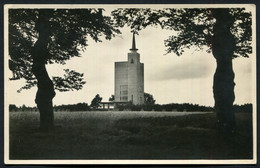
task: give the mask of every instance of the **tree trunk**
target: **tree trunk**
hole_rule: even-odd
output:
[[[37,80],[37,86],[38,88],[35,101],[39,110],[40,114],[40,128],[41,130],[45,130],[47,131],[52,129],[54,125],[54,117],[52,99],[54,98],[55,94],[53,83],[49,77],[45,66],[47,62],[46,62],[49,55],[48,49],[47,49],[50,38],[50,34],[49,15],[50,11],[48,10],[43,10],[39,12],[39,17],[35,25],[35,29],[39,32],[39,37],[34,46],[32,50],[32,54],[33,62],[32,71],[35,76]]]
[[[230,29],[234,22],[230,14],[228,9],[213,9],[213,17],[217,20],[213,28],[212,51],[217,63],[217,66],[214,78],[213,90],[215,102],[215,110],[217,117],[217,126],[219,131],[223,133],[235,133],[235,119],[234,112],[233,103],[235,99],[234,90],[235,83],[234,82],[234,74],[232,64],[232,60],[235,44],[234,38],[230,31]]]

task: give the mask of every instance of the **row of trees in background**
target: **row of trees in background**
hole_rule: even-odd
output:
[[[252,113],[253,109],[253,108],[252,104],[247,103],[249,104],[239,105],[234,105],[234,111],[237,112],[248,112]]]
[[[154,99],[153,95],[148,93],[144,93],[144,101],[145,99],[144,105],[133,105],[131,101],[127,104],[118,105],[115,110],[124,111],[176,111],[181,112],[185,111],[190,112],[205,112],[214,111],[214,108],[209,106],[204,106],[196,104],[188,103],[179,104],[177,103],[165,104],[159,105],[161,104],[155,104],[156,100]],[[81,103],[55,106],[53,107],[54,111],[90,111],[103,110],[100,105],[101,102],[103,98],[98,94],[92,99],[90,106],[88,103]],[[37,107],[30,107],[23,105],[19,107],[13,104],[9,104],[9,111],[13,112],[14,111],[37,111]],[[242,105],[234,105],[234,108],[235,112],[252,112],[252,104],[246,104]],[[109,99],[110,103],[111,102],[115,101],[115,96],[113,94]]]
[[[54,111],[89,111],[91,110],[90,106],[86,103],[78,103],[76,104],[61,105],[55,106],[53,107]],[[37,107],[31,107],[23,105],[18,107],[16,105],[12,104],[10,104],[9,107],[9,111],[12,112],[29,112],[38,111]]]
[[[123,105],[118,107],[119,111],[127,110],[136,111],[171,111],[186,112],[184,111],[191,112],[210,112],[214,110],[214,108],[212,107],[203,106],[195,104],[186,103],[180,104],[174,103],[170,103],[172,104],[162,104],[164,105],[157,104],[153,104],[137,105],[133,105],[131,104],[127,105]]]
[[[214,109],[213,107],[197,105],[197,104],[186,103],[180,104],[175,103],[169,104],[159,105],[161,104],[145,105],[133,105],[129,103],[130,104],[119,106],[118,105],[118,110],[121,111],[127,110],[134,111],[174,111],[179,111],[198,112],[196,111],[204,112],[213,111]],[[64,105],[54,106],[54,111],[58,111],[56,112],[63,111],[92,111],[92,110],[96,111],[98,110],[94,109],[86,103],[76,103],[78,104],[74,104]],[[24,105],[20,106],[19,107],[13,104],[9,104],[9,111],[12,112],[23,112],[21,111],[28,112],[37,111],[37,107],[29,107]],[[245,104],[243,105],[234,105],[235,112],[252,112],[252,104]]]

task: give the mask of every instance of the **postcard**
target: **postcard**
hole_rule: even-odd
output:
[[[91,4],[5,4],[4,9],[4,26],[5,120],[5,164],[256,164],[256,128],[256,7],[252,4],[189,4],[182,5],[146,4]]]

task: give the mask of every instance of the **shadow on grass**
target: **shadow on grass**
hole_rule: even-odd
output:
[[[251,114],[243,113],[236,114],[238,132],[234,135],[230,136],[220,136],[215,131],[215,127],[216,119],[214,113],[208,114],[200,114],[172,117],[144,118],[120,119],[87,117],[83,114],[71,113],[64,113],[58,112],[55,119],[56,127],[53,131],[46,133],[41,133],[37,131],[38,122],[37,117],[37,112],[30,115],[14,115],[10,114],[10,159],[107,159],[252,159],[252,121]],[[123,115],[123,113],[118,113],[118,115]],[[75,115],[72,117],[68,116]]]

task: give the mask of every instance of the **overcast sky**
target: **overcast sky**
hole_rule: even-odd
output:
[[[144,63],[144,88],[145,92],[152,94],[157,103],[163,104],[170,103],[193,103],[210,106],[214,106],[213,92],[212,88],[213,84],[213,77],[216,67],[214,56],[203,51],[196,51],[193,49],[186,50],[180,57],[173,53],[165,55],[166,49],[164,45],[164,40],[175,32],[163,30],[159,28],[153,28],[149,27],[140,32],[136,39],[136,45],[139,50],[141,62]],[[118,61],[126,61],[128,53],[132,43],[132,35],[129,28],[121,29],[122,34],[109,41],[104,41],[101,43],[96,43],[91,40],[87,43],[90,44],[80,58],[74,58],[68,61],[66,65],[47,65],[50,76],[56,76],[62,74],[64,69],[68,68],[76,70],[83,73],[86,83],[81,91],[60,92],[56,91],[56,95],[53,101],[55,105],[66,104],[73,104],[81,102],[85,102],[90,104],[96,94],[100,94],[104,101],[108,101],[108,99],[114,92],[114,63]],[[252,103],[251,89],[252,81],[252,56],[249,58],[237,58],[233,60],[233,66],[235,74],[235,97],[236,95],[235,104]],[[20,93],[15,92],[24,85],[24,81],[8,81],[9,90],[8,93],[10,95],[9,100],[10,104],[35,106],[34,100],[37,89],[36,87],[29,90],[24,90]],[[9,70],[7,75],[12,76]]]

